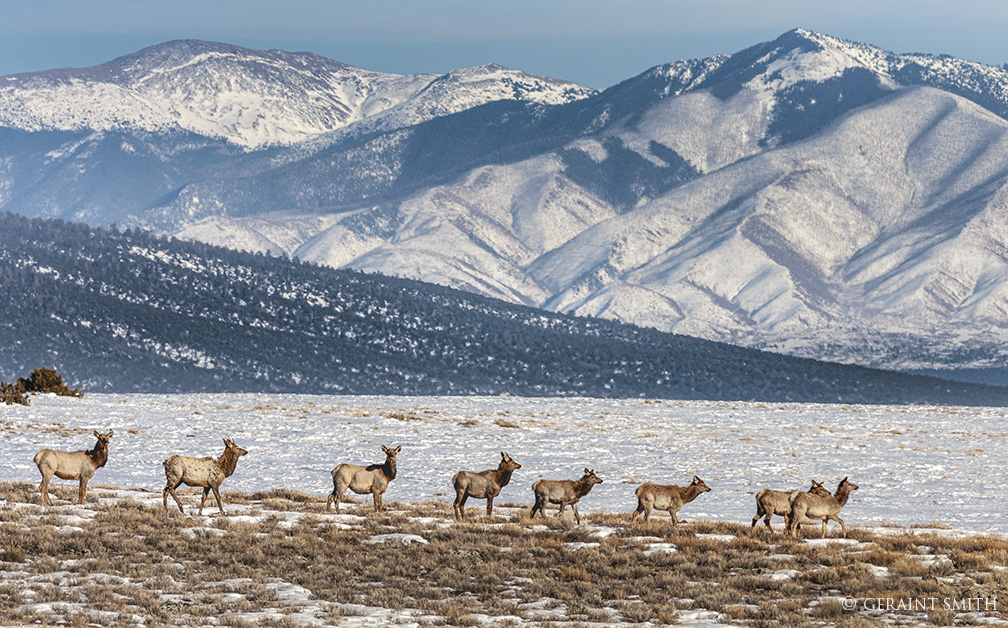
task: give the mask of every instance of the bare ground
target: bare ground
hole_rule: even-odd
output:
[[[591,513],[580,527],[567,517],[530,520],[526,504],[502,503],[490,519],[482,515],[482,502],[469,503],[472,522],[455,523],[449,502],[391,503],[383,514],[371,513],[370,502],[343,503],[341,515],[324,513],[324,498],[282,489],[252,493],[223,493],[227,516],[219,516],[215,504],[196,517],[197,493],[185,494],[186,514],[162,508],[160,492],[92,486],[85,505],[77,507],[75,485],[54,482],[54,508],[43,508],[34,484],[0,482],[0,625],[225,626],[509,625],[513,626],[650,624],[772,626],[1008,625],[1008,538],[935,528],[849,527],[846,540],[831,526],[826,542],[818,542],[819,525],[806,526],[799,540],[744,524],[696,520],[674,528],[666,516],[633,525],[624,514]]]

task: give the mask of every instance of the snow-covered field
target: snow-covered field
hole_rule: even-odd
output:
[[[762,488],[806,488],[813,478],[833,489],[845,475],[859,486],[842,514],[847,524],[942,524],[968,531],[1008,533],[1008,422],[1008,409],[907,406],[860,406],[498,397],[394,397],[234,394],[182,395],[88,395],[83,399],[35,396],[30,407],[0,405],[0,480],[38,482],[39,476],[31,458],[40,448],[87,449],[94,445],[93,430],[114,430],[108,464],[97,473],[92,483],[160,491],[165,484],[161,461],[175,453],[219,456],[226,436],[249,451],[223,489],[248,491],[284,487],[318,495],[320,510],[331,487],[330,470],[339,462],[382,462],[381,444],[403,446],[398,458],[398,476],[385,495],[385,503],[451,499],[451,476],[459,469],[480,470],[496,466],[503,450],[523,465],[497,501],[532,502],[531,484],[538,478],[577,478],[587,466],[605,480],[580,502],[580,512],[629,512],[636,506],[634,488],[642,481],[687,485],[695,473],[713,489],[680,511],[681,518],[749,522],[755,511],[753,493]]]

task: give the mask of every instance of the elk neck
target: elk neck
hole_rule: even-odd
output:
[[[85,454],[89,457],[96,468],[101,468],[106,464],[108,456],[108,442],[99,440],[93,449],[85,452]]]
[[[493,471],[494,479],[497,485],[502,487],[507,485],[510,481],[513,471],[508,469],[503,468],[499,468]]]
[[[702,491],[700,490],[699,486],[691,484],[682,490],[681,495],[683,503],[688,503],[695,499]]]
[[[237,452],[231,449],[227,449],[217,460],[217,464],[223,472],[225,477],[230,477],[235,470],[239,456]]]
[[[587,494],[591,489],[593,485],[588,477],[583,477],[573,483],[573,487],[574,491],[577,496],[581,497]]]
[[[387,458],[384,464],[381,465],[380,469],[381,471],[389,481],[395,479],[397,473],[397,469],[395,461],[391,458]]]
[[[848,500],[848,498],[851,491],[849,487],[845,485],[845,486],[838,488],[834,497],[842,508]]]

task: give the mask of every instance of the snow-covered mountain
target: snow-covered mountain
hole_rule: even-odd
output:
[[[180,40],[157,45],[92,68],[56,70],[5,77],[0,87],[0,126],[30,131],[54,130],[106,132],[116,130],[158,132],[182,130],[221,140],[249,149],[298,144],[366,119],[382,118],[385,127],[406,126],[496,100],[515,99],[554,105],[590,95],[592,90],[558,80],[535,76],[493,65],[454,71],[446,75],[422,74],[403,76],[362,70],[314,54],[252,50],[214,42]]]
[[[0,206],[22,213],[136,225],[236,248],[288,254],[325,264],[418,278],[547,309],[607,317],[666,330],[808,356],[889,368],[952,371],[1008,382],[1008,221],[1008,71],[944,56],[901,55],[799,29],[735,54],[661,65],[601,92],[489,66],[439,76],[392,77],[359,71],[313,56],[254,52],[212,44],[166,44],[97,68],[8,77],[0,95]],[[66,112],[43,119],[32,85],[66,90],[123,84],[154,104],[126,115],[63,97]],[[277,113],[254,122],[227,108],[252,78],[230,84],[206,69],[229,59],[265,85],[285,84]],[[331,85],[326,99],[296,97],[289,85]]]
[[[1008,389],[784,356],[602,320],[551,313],[417,281],[365,274],[157,236],[141,230],[107,231],[55,220],[30,219],[4,212],[0,243],[0,379],[8,382],[44,364],[66,375],[75,388],[93,391],[273,391],[374,394],[517,394],[525,396],[638,397],[679,399],[952,404],[1008,406]]]

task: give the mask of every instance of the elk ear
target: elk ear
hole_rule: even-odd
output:
[[[97,430],[94,430],[94,434],[96,438],[100,438],[101,436]]]
[[[397,453],[401,451],[401,445],[399,446],[398,446],[393,450]]]
[[[504,452],[502,451],[501,453],[502,459],[506,460],[508,459],[508,455]]]
[[[848,482],[848,478],[846,475],[841,482],[841,483],[845,483]]]
[[[225,439],[222,439],[224,444],[227,447],[231,447],[227,438],[223,438]]]
[[[389,451],[389,450],[383,443],[381,446],[381,450],[386,453],[390,452]]]
[[[114,431],[112,430],[110,430],[107,435],[107,438],[111,438],[114,434]]]

